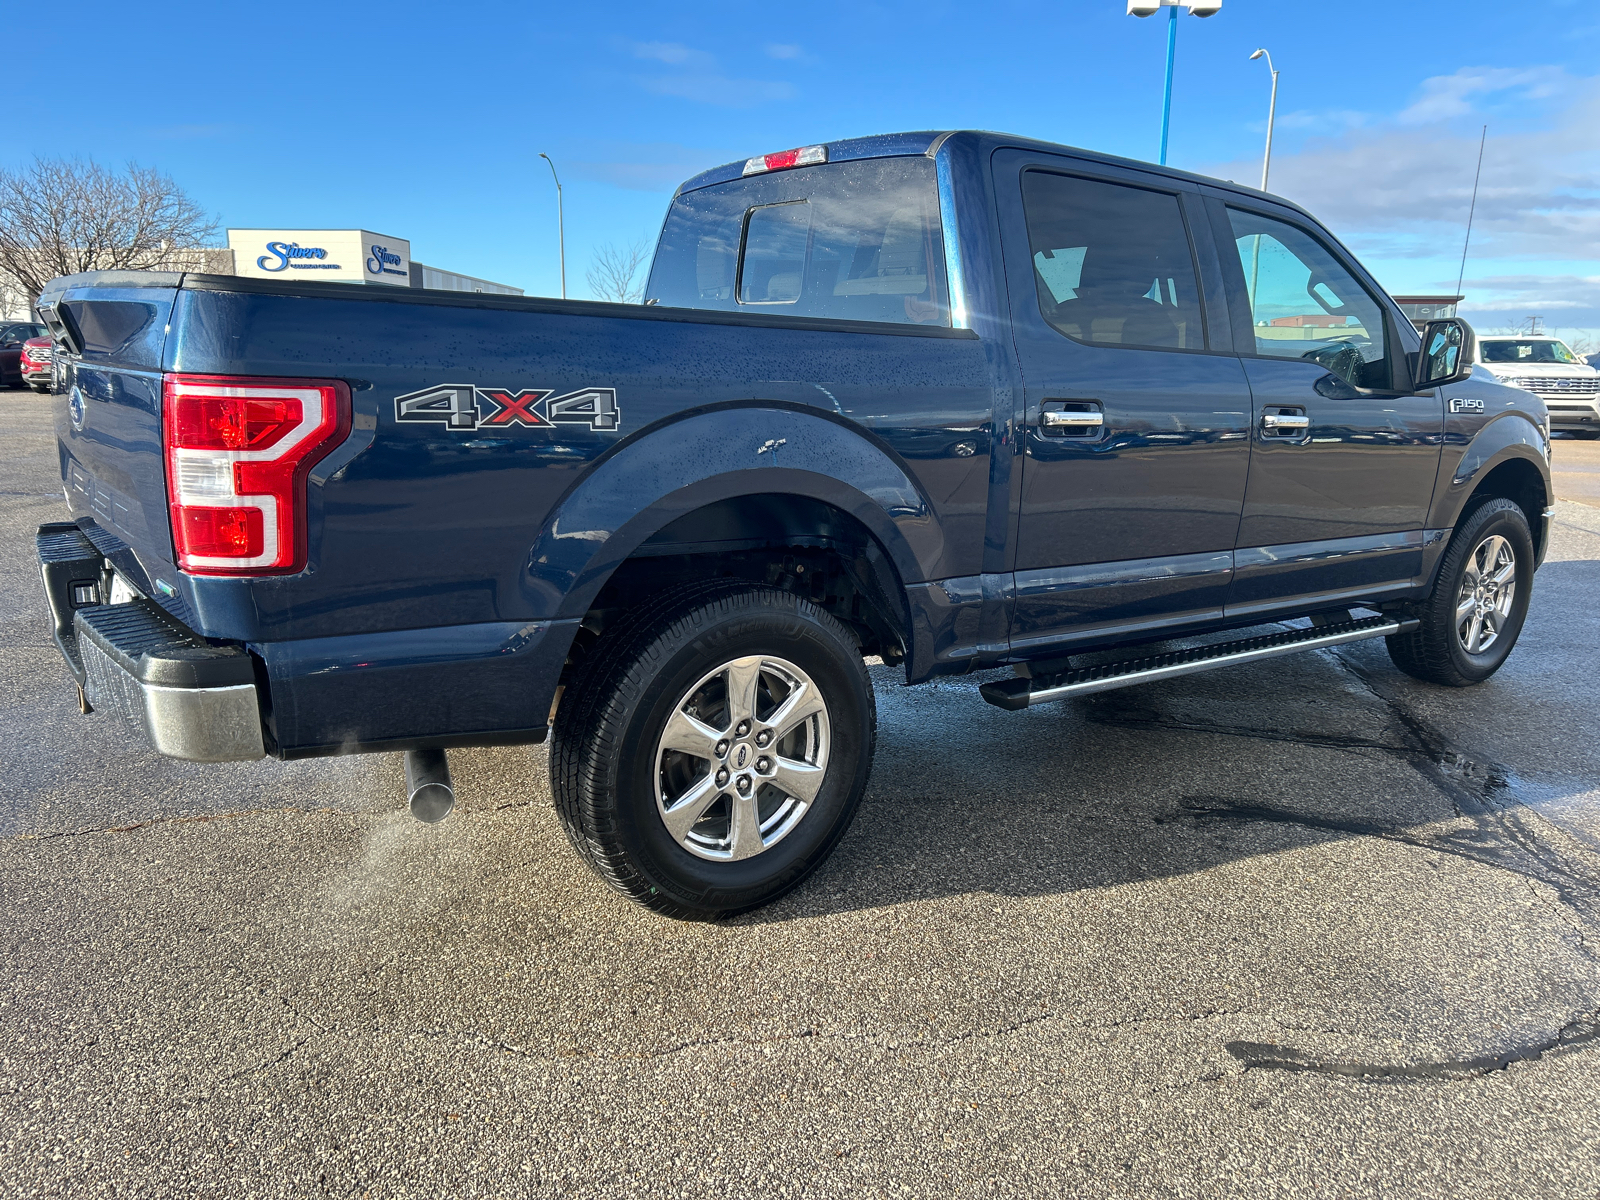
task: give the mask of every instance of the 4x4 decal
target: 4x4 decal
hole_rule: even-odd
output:
[[[454,431],[468,432],[484,428],[509,428],[514,426],[551,428],[556,425],[582,425],[597,431],[617,431],[621,425],[615,390],[590,388],[555,396],[550,389],[519,389],[458,385],[441,385],[395,397],[396,422],[439,423]]]

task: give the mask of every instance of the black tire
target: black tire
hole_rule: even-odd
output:
[[[1513,501],[1497,497],[1472,510],[1456,529],[1440,565],[1431,594],[1413,613],[1422,623],[1416,631],[1386,638],[1391,659],[1401,671],[1426,682],[1455,687],[1472,686],[1494,675],[1512,651],[1526,616],[1532,587],[1535,558],[1533,541],[1525,512]],[[1479,549],[1496,536],[1508,542],[1515,566],[1515,587],[1508,611],[1491,641],[1478,653],[1469,652],[1457,627],[1457,607],[1468,572]]]
[[[875,701],[857,640],[841,622],[807,600],[776,589],[723,581],[680,589],[641,606],[604,634],[566,687],[552,727],[550,769],[556,808],[572,843],[606,883],[638,903],[670,916],[704,919],[731,915],[769,903],[796,887],[829,855],[854,818],[869,776],[875,740]],[[822,782],[808,808],[774,844],[744,859],[712,861],[691,852],[668,828],[658,804],[658,743],[679,702],[709,672],[742,656],[768,655],[797,667],[814,682],[827,706],[827,756]],[[718,765],[710,759],[673,759],[703,780]],[[734,841],[731,784],[707,815],[727,804],[729,842]],[[769,805],[778,793],[761,791],[757,790]]]
[[[32,384],[28,385],[36,392],[42,394],[47,394],[51,391],[49,385]]]

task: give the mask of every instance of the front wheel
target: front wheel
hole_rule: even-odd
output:
[[[810,602],[776,589],[724,583],[692,588],[652,603],[604,635],[568,686],[552,729],[551,774],[557,807],[570,839],[605,881],[638,903],[676,917],[726,916],[765,904],[794,888],[827,857],[854,817],[868,778],[875,736],[875,702],[857,642],[845,626]]]
[[[1422,624],[1415,632],[1388,637],[1387,646],[1395,665],[1414,678],[1447,686],[1470,686],[1491,677],[1509,656],[1523,625],[1531,593],[1535,554],[1527,517],[1519,505],[1501,497],[1479,506],[1456,530],[1441,562],[1432,592],[1416,613]]]

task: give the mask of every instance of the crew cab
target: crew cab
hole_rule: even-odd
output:
[[[1573,352],[1561,339],[1549,336],[1487,335],[1477,339],[1477,361],[1499,381],[1533,392],[1545,401],[1552,430],[1566,431],[1582,438],[1600,437],[1600,371]]]
[[[804,880],[844,834],[866,788],[876,730],[868,657],[901,668],[906,683],[996,667],[980,694],[1005,710],[1297,651],[1383,636],[1399,670],[1443,686],[1473,685],[1495,673],[1515,644],[1550,531],[1549,433],[1543,401],[1475,369],[1472,330],[1451,318],[1417,331],[1340,242],[1301,207],[1251,188],[1081,150],[990,133],[929,131],[813,145],[713,169],[681,185],[668,211],[640,306],[187,274],[101,273],[54,280],[38,303],[57,343],[55,416],[69,520],[41,527],[37,542],[55,633],[85,708],[120,713],[162,753],[199,761],[403,751],[412,813],[436,820],[453,804],[447,750],[548,740],[553,800],[576,848],[607,882],[632,899],[673,916],[710,917],[766,903]]]

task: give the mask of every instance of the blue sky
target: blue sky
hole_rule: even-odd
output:
[[[805,143],[896,129],[986,127],[1153,160],[1157,147],[1165,20],[1126,17],[1123,0],[766,4],[687,0],[678,4],[320,3],[135,5],[79,0],[70,20],[29,22],[30,53],[9,56],[11,136],[0,142],[0,165],[19,166],[38,153],[158,166],[171,174],[226,227],[361,227],[409,238],[417,260],[551,294],[558,292],[554,190],[540,150],[554,157],[566,188],[569,291],[586,296],[585,271],[598,245],[654,238],[676,182],[709,165]],[[1226,0],[1217,17],[1181,17],[1170,160],[1177,166],[1257,182],[1270,81],[1250,51],[1266,45],[1282,73],[1272,187],[1319,213],[1394,292],[1448,290],[1455,282],[1480,127],[1490,131],[1466,288],[1480,330],[1539,313],[1550,327],[1600,330],[1600,8],[1590,0],[1434,0]]]

